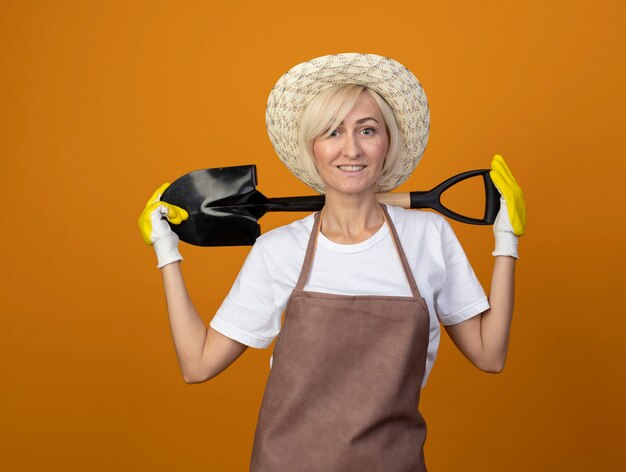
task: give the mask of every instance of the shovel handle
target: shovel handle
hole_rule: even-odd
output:
[[[451,177],[430,190],[426,191],[383,193],[376,194],[378,201],[390,205],[413,209],[426,208],[433,209],[447,217],[467,224],[478,225],[493,225],[500,206],[500,195],[489,175],[490,169],[480,169],[465,172]],[[441,195],[451,187],[460,182],[477,176],[482,176],[485,190],[485,208],[483,218],[474,218],[465,216],[451,210],[441,203]],[[324,195],[315,195],[317,196],[290,197],[266,199],[247,205],[242,202],[238,205],[240,210],[254,207],[257,211],[257,219],[267,211],[318,211],[324,206]],[[255,190],[258,199],[260,194]]]
[[[476,225],[493,225],[500,207],[500,195],[489,175],[490,169],[480,169],[465,172],[454,176],[446,180],[429,191],[423,191],[387,193],[377,194],[377,197],[380,202],[407,208],[415,209],[422,208],[431,208],[450,218],[464,223]],[[480,175],[482,176],[485,190],[485,209],[483,218],[473,218],[465,216],[455,212],[444,206],[441,202],[441,195],[448,189],[459,182]]]

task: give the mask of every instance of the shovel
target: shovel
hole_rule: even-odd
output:
[[[161,200],[183,208],[189,213],[189,218],[178,225],[169,224],[182,241],[199,246],[238,246],[253,245],[261,231],[258,221],[267,211],[294,211],[309,212],[321,210],[325,200],[323,195],[276,198],[268,198],[256,189],[257,181],[255,164],[198,170],[187,174],[174,181],[163,193]],[[488,168],[461,173],[450,178],[428,191],[418,191],[403,193],[377,193],[378,200],[382,203],[409,208],[431,208],[450,218],[464,223],[478,225],[492,225],[500,207],[500,195],[490,178]],[[457,213],[445,207],[440,200],[441,194],[455,184],[475,176],[483,176],[485,195],[485,211],[482,219],[468,217]]]

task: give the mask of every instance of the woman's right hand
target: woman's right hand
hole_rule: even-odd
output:
[[[170,183],[165,183],[155,191],[148,201],[138,220],[138,224],[140,232],[146,244],[152,245],[156,253],[158,262],[157,267],[159,269],[166,265],[183,259],[178,250],[179,237],[170,229],[168,221],[173,224],[179,224],[188,218],[188,212],[177,206],[161,201],[160,199],[164,191],[169,187]]]

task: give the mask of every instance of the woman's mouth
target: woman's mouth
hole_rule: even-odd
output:
[[[346,172],[357,172],[365,168],[367,166],[363,165],[342,165],[337,167],[339,168],[339,169]]]

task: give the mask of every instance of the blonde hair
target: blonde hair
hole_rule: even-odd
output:
[[[379,182],[383,182],[389,175],[393,175],[397,167],[401,162],[399,158],[402,147],[402,137],[393,111],[389,104],[375,91],[367,87],[354,84],[344,84],[331,87],[317,95],[307,106],[302,113],[300,120],[299,140],[298,144],[301,166],[306,175],[321,188],[325,188],[325,183],[317,171],[313,155],[313,141],[321,136],[327,136],[336,129],[353,107],[361,93],[366,93],[374,99],[378,106],[384,119],[389,141],[389,147]]]

